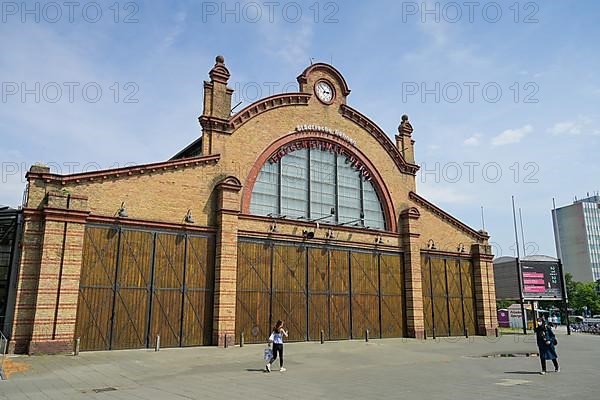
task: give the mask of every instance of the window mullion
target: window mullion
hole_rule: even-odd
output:
[[[281,159],[279,160],[277,171],[278,171],[277,176],[277,202],[278,200],[277,208],[277,212],[278,216],[282,216],[282,167],[282,163]]]
[[[361,204],[359,212],[359,218],[361,212],[363,216],[364,215],[365,215],[364,195],[363,184],[363,180],[361,176],[360,171],[358,176],[360,184],[359,183],[360,191],[360,204]],[[364,217],[360,222],[363,227],[364,225]]]
[[[338,184],[339,186],[338,171],[338,159],[339,155],[338,154],[334,154],[334,186],[335,184],[334,196],[335,218],[335,222],[340,224],[339,211],[339,191]]]
[[[311,211],[311,203],[312,199],[311,188],[311,176],[312,178],[311,169],[311,150],[312,152],[311,148],[307,149],[307,185],[306,183],[307,191],[307,218],[310,219],[312,218]]]

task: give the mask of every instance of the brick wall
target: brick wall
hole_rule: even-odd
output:
[[[279,221],[279,232],[273,236],[269,231],[271,220],[241,214],[241,196],[253,166],[266,148],[282,136],[295,130],[297,125],[314,124],[342,131],[356,141],[356,146],[370,161],[385,183],[397,221],[398,231],[382,233],[345,228],[334,228],[337,237],[329,242],[375,249],[375,239],[381,236],[383,243],[376,245],[381,248],[404,251],[407,268],[408,329],[411,336],[421,337],[423,330],[420,253],[432,239],[437,249],[449,253],[457,253],[461,243],[467,253],[472,252],[475,267],[479,327],[484,333],[494,328],[495,297],[490,255],[483,250],[488,238],[463,225],[435,207],[410,194],[416,191],[415,175],[399,169],[398,162],[374,132],[374,125],[364,117],[351,119],[342,112],[347,103],[345,83],[328,67],[314,69],[303,78],[301,86],[307,100],[287,105],[283,99],[240,111],[231,120],[231,125],[222,122],[231,107],[231,91],[224,86],[229,74],[220,59],[211,72],[211,81],[205,84],[205,110],[201,120],[203,127],[203,156],[184,163],[172,162],[140,169],[125,169],[64,178],[50,175],[38,168],[29,175],[29,199],[25,216],[24,246],[17,292],[17,311],[13,347],[21,349],[32,339],[34,350],[44,343],[64,341],[65,347],[71,343],[74,324],[83,227],[89,211],[90,218],[114,218],[124,201],[129,221],[182,225],[188,209],[192,210],[196,227],[217,228],[216,274],[213,333],[215,344],[224,345],[224,334],[233,335],[235,312],[235,270],[237,263],[236,237],[241,231],[245,235],[272,236],[287,240],[297,240],[308,225]],[[313,94],[313,84],[324,77],[334,85],[337,96],[331,105],[322,104]],[[405,125],[394,148],[411,145],[406,158],[412,158],[413,137],[412,126]],[[70,207],[66,207],[65,198],[55,194],[64,189],[71,194]],[[316,234],[315,241],[326,241],[324,225]],[[65,215],[47,214],[49,209],[65,209]],[[239,180],[240,189],[235,189],[235,180]],[[64,257],[59,257],[57,252],[64,252]],[[67,236],[63,240],[65,224]]]

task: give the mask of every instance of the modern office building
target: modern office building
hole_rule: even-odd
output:
[[[575,200],[573,204],[553,210],[553,221],[557,253],[563,264],[565,273],[570,273],[574,280],[583,282],[600,280],[600,195],[596,195],[579,200]]]

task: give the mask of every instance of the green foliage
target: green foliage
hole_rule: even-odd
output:
[[[569,307],[574,309],[578,313],[582,313],[585,306],[590,311],[592,315],[600,314],[600,296],[597,290],[599,285],[595,282],[577,282],[573,280],[571,274],[567,273],[565,276],[565,282],[569,299]]]
[[[506,309],[511,305],[515,303],[515,301],[513,300],[498,300],[497,303],[497,309]]]

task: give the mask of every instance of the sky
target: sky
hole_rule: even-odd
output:
[[[402,114],[408,114],[414,129],[418,193],[476,229],[482,228],[482,213],[495,255],[515,255],[511,195],[522,212],[526,253],[556,255],[551,220],[552,198],[559,207],[600,189],[598,155],[600,148],[600,55],[598,51],[600,3],[594,0],[437,2],[433,1],[115,1],[1,2],[0,31],[0,159],[1,165],[0,204],[21,205],[27,169],[36,162],[48,164],[53,172],[62,174],[167,160],[201,134],[197,118],[202,113],[202,87],[217,54],[222,54],[232,75],[229,82],[238,110],[258,99],[275,93],[297,91],[296,78],[311,62],[329,62],[343,74],[352,92],[347,103],[375,121],[393,139]]]

